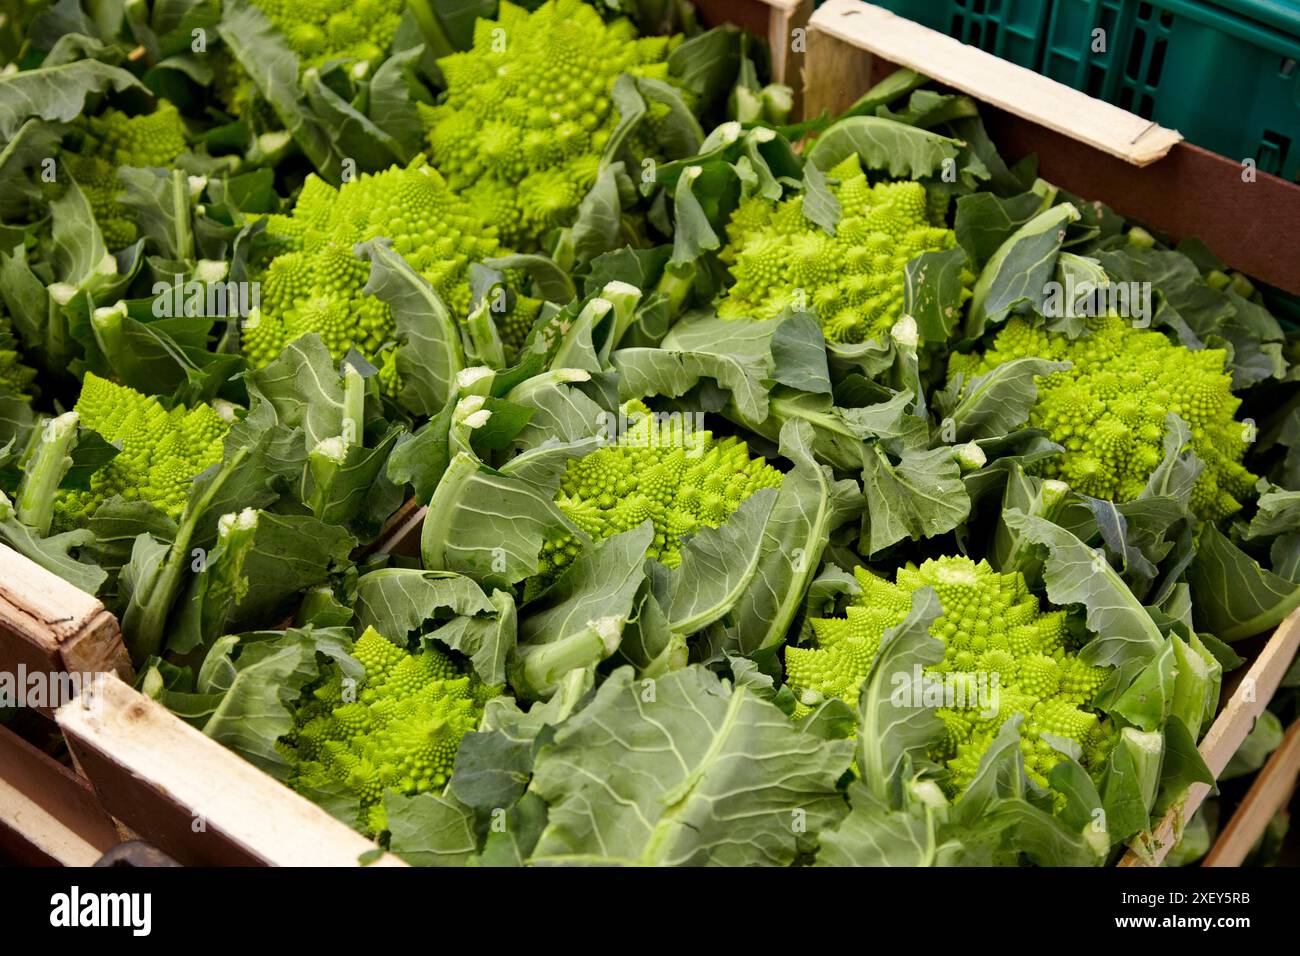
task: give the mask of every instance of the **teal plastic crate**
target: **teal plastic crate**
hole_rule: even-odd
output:
[[[874,3],[902,16],[1025,67],[1037,69],[1040,62],[1052,0],[870,0]]]
[[[1295,0],[1054,0],[1040,70],[1055,79],[1183,133],[1187,140],[1235,159],[1255,158],[1259,169],[1294,180],[1300,179],[1300,3]],[[1093,30],[1105,29],[1106,51],[1093,53]]]

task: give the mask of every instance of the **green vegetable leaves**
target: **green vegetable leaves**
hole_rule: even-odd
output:
[[[1264,633],[1300,609],[1300,460],[1295,335],[1267,311],[1270,296],[1193,242],[1173,250],[1105,207],[1039,178],[1035,159],[1004,163],[970,98],[903,69],[866,93],[841,117],[790,117],[795,95],[742,30],[697,31],[680,4],[429,2],[374,14],[376,36],[346,37],[355,10],[292,24],[258,0],[133,4],[96,13],[65,0],[36,15],[0,89],[0,259],[0,541],[104,600],[118,616],[144,692],[414,865],[1099,865],[1212,776],[1197,751],[1235,656],[1225,643]],[[201,399],[214,411],[204,466],[145,469],[150,477],[104,493],[109,478]],[[109,106],[132,124],[170,120],[171,160],[94,162]],[[119,433],[87,429],[91,374],[158,399]],[[265,311],[173,309],[193,281],[205,292],[258,282]],[[1149,311],[1101,320],[1078,285],[1151,291]],[[999,677],[991,710],[948,699],[965,678]],[[551,64],[594,80],[588,89],[545,89]],[[631,37],[624,15],[652,34],[686,16],[692,38]],[[1273,736],[1267,726],[1238,763],[1253,766]],[[387,522],[413,492],[398,535]],[[189,42],[201,26],[213,56]]]
[[[932,589],[924,588],[914,593],[911,611],[903,623],[885,633],[878,653],[860,691],[858,740],[856,760],[864,782],[879,804],[893,803],[899,788],[942,729],[938,717],[928,708],[900,706],[898,692],[910,689],[917,700],[921,699],[920,679],[922,670],[943,658],[943,643],[929,635],[930,628],[943,609]]]
[[[1037,397],[1035,378],[1069,368],[1069,363],[1048,361],[1043,359],[1023,358],[1004,363],[964,384],[960,400],[950,413],[958,441],[1000,437],[1008,434],[1024,424]]]
[[[807,162],[824,171],[832,168],[851,155],[858,154],[868,168],[887,170],[892,177],[917,179],[940,175],[945,161],[955,164],[962,144],[959,140],[952,139],[892,120],[873,116],[853,116],[838,122],[817,140],[807,154]]]
[[[1160,632],[1148,613],[1104,558],[1066,530],[1040,517],[1013,512],[1004,515],[1005,524],[1030,541],[1046,547],[1049,553],[1044,572],[1049,600],[1058,605],[1084,605],[1088,629],[1097,635],[1083,649],[1081,656],[1090,663],[1099,666],[1122,666],[1131,661],[1145,662],[1151,658],[1163,642]]]
[[[464,451],[452,459],[435,490],[421,534],[421,554],[426,569],[454,571],[472,576],[483,583],[498,587],[509,586],[537,573],[538,557],[546,530],[565,528],[569,524],[541,488],[491,469]]]
[[[110,90],[120,92],[141,87],[136,77],[124,70],[90,58],[34,70],[16,71],[0,77],[0,146],[16,135],[25,120],[33,117],[48,121],[68,122],[78,118],[89,94]]]
[[[456,376],[465,365],[459,332],[449,311],[434,289],[385,243],[375,241],[358,246],[359,255],[371,261],[370,278],[363,292],[377,297],[392,309],[399,342],[395,362],[403,384],[401,398],[404,405],[419,414],[430,415],[442,407],[453,394]]]
[[[631,668],[619,669],[603,684],[590,704],[558,729],[553,743],[539,752],[533,787],[551,806],[548,823],[533,854],[533,862],[564,863],[594,862],[651,865],[788,865],[797,856],[801,832],[816,833],[845,812],[834,783],[848,767],[851,746],[846,740],[827,741],[797,730],[778,709],[744,688],[731,688],[701,667],[690,667],[651,682],[636,682]]]
[[[965,326],[967,338],[975,338],[983,333],[987,325],[1002,321],[1009,312],[1026,303],[1041,313],[1047,283],[1055,273],[1057,256],[1065,237],[1065,226],[1080,219],[1079,211],[1067,202],[1040,213],[1023,225],[1001,244],[984,267],[974,287]]]
[[[1238,548],[1214,526],[1206,525],[1201,529],[1195,558],[1189,571],[1197,623],[1224,641],[1240,640],[1263,632],[1275,626],[1300,606],[1300,582],[1288,580],[1265,569]]]

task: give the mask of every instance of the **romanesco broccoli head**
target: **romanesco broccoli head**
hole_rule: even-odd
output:
[[[124,188],[116,173],[120,167],[171,167],[186,147],[186,130],[176,106],[162,99],[152,113],[130,116],[111,108],[84,121],[87,141],[78,153],[64,155],[72,174],[91,206],[108,248],[116,250],[130,244],[138,238],[138,227],[117,198]]]
[[[337,361],[353,348],[371,359],[379,358],[385,345],[395,340],[396,328],[389,309],[379,298],[363,294],[369,274],[369,263],[353,253],[355,244],[382,237],[391,240],[394,249],[434,287],[453,314],[463,320],[468,314],[471,296],[468,280],[470,263],[504,254],[492,228],[484,225],[468,204],[451,192],[441,174],[418,158],[409,167],[362,175],[336,189],[314,175],[307,179],[291,215],[269,215],[268,232],[281,250],[263,273],[259,315],[243,329],[243,351],[256,368],[271,362],[291,340],[312,332],[318,333]],[[512,348],[521,344],[541,303],[522,297],[502,325],[503,338]],[[386,374],[382,379],[395,387],[396,374]]]
[[[405,5],[399,0],[251,0],[282,33],[286,43],[300,58],[303,68],[319,67],[334,59],[356,59],[376,64],[384,58],[397,30]]]
[[[87,372],[75,408],[83,427],[97,432],[108,441],[122,446],[119,454],[92,475],[89,490],[61,490],[55,504],[55,528],[62,530],[83,526],[105,500],[115,495],[152,504],[176,520],[181,516],[193,478],[222,459],[224,437],[231,424],[208,405],[198,404],[188,410],[181,405],[168,411],[156,399]]]
[[[35,376],[35,370],[25,365],[8,316],[0,306],[0,395],[9,395],[28,399],[32,397],[32,381]]]
[[[899,569],[893,584],[860,568],[854,572],[861,589],[841,618],[813,619],[816,647],[786,647],[785,660],[787,680],[799,701],[794,716],[803,717],[820,701],[834,696],[856,707],[860,688],[879,649],[885,631],[903,622],[910,610],[913,591],[926,586],[933,588],[943,609],[929,631],[945,645],[944,659],[927,669],[931,687],[943,691],[943,698],[932,702],[945,730],[929,756],[949,769],[949,790],[957,795],[972,781],[980,760],[1005,720],[1021,713],[1021,747],[1029,776],[1046,787],[1046,775],[1062,756],[1041,735],[1050,734],[1074,740],[1082,746],[1084,767],[1092,771],[1100,768],[1111,745],[1111,729],[1085,707],[1107,677],[1109,670],[1084,664],[1066,645],[1064,611],[1042,612],[1020,573],[1002,574],[964,557],[945,557]]]
[[[358,826],[371,834],[387,829],[382,795],[389,789],[405,795],[441,791],[450,777],[462,736],[478,728],[485,702],[501,689],[487,686],[445,654],[431,647],[412,654],[392,643],[371,627],[353,644],[352,655],[366,670],[359,683],[346,682],[337,664],[327,665],[319,682],[299,706],[294,729],[279,746],[293,767],[290,783],[300,791],[342,792],[358,800]]]
[[[760,458],[750,458],[746,444],[731,437],[716,442],[709,431],[693,430],[682,416],[658,417],[639,401],[622,407],[627,429],[621,429],[616,441],[582,458],[571,460],[560,485],[556,505],[581,529],[596,541],[633,529],[650,519],[655,534],[647,555],[672,568],[680,564],[683,539],[702,527],[719,527],[750,495],[762,488],[779,486],[783,475]],[[545,580],[561,572],[579,553],[579,544],[571,535],[549,539],[543,547],[540,577]]]
[[[533,248],[550,228],[569,224],[597,175],[601,154],[620,118],[610,96],[620,72],[667,80],[667,54],[680,38],[635,37],[634,27],[625,19],[608,24],[583,0],[549,0],[532,12],[503,0],[497,21],[477,20],[472,48],[438,60],[449,90],[443,103],[424,110],[433,161],[454,187],[495,224],[505,244],[521,249]]]
[[[252,4],[260,10],[278,31],[286,44],[298,57],[303,70],[322,67],[333,60],[354,60],[376,65],[385,58],[395,36],[405,5],[401,0],[306,0],[302,2],[287,0],[252,0]],[[253,97],[254,87],[248,74],[226,48],[216,51],[214,86],[219,97],[235,115],[243,114]]]
[[[827,341],[838,343],[862,343],[887,333],[903,314],[906,263],[924,252],[955,248],[955,232],[934,223],[929,197],[923,184],[907,181],[870,184],[855,153],[827,172],[837,183],[830,187],[843,208],[834,236],[804,217],[802,194],[774,203],[757,195],[741,201],[728,225],[728,245],[720,256],[729,266],[735,281],[719,304],[718,313],[723,318],[770,319],[788,307],[817,312]]]
[[[1162,457],[1167,414],[1173,412],[1191,426],[1191,448],[1206,464],[1194,487],[1191,500],[1194,511],[1202,518],[1216,520],[1240,510],[1240,498],[1250,493],[1256,480],[1241,463],[1248,444],[1246,427],[1233,419],[1241,401],[1231,393],[1231,376],[1225,369],[1225,353],[1218,349],[1188,350],[1157,331],[1137,328],[1117,316],[1089,319],[1089,334],[1075,339],[1034,326],[1020,318],[1011,319],[984,354],[950,358],[949,377],[964,372],[969,378],[1021,357],[1038,357],[1072,363],[1070,369],[1037,379],[1038,399],[1030,413],[1029,426],[1045,429],[1051,439],[1066,448],[1064,454],[1045,463],[1042,474],[1067,482],[1075,492],[1106,500],[1127,501],[1137,498]]]

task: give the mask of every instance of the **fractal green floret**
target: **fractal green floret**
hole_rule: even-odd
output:
[[[167,101],[161,101],[152,113],[130,116],[111,108],[85,121],[86,141],[76,153],[65,155],[74,178],[89,202],[108,248],[116,250],[135,242],[139,229],[116,198],[124,188],[117,174],[120,167],[170,167],[187,146],[185,127],[176,107]]]
[[[6,394],[30,399],[32,387],[31,383],[36,374],[34,370],[25,365],[18,349],[18,343],[13,333],[11,321],[0,308],[0,397]]]
[[[658,417],[641,402],[631,402],[622,409],[628,426],[620,431],[617,442],[569,463],[555,503],[582,530],[596,541],[633,529],[649,519],[654,526],[654,537],[647,554],[670,568],[680,564],[683,539],[702,527],[719,527],[753,492],[781,484],[782,474],[760,458],[750,459],[746,443],[730,437],[716,442],[709,431],[692,430],[681,416]],[[542,578],[554,576],[579,554],[579,543],[569,535],[546,542],[542,554]]]
[[[723,318],[769,319],[788,307],[816,311],[828,342],[852,344],[865,342],[887,333],[903,314],[906,263],[924,252],[955,248],[955,232],[943,227],[940,215],[932,219],[925,187],[914,181],[886,182],[870,185],[855,153],[827,173],[837,184],[830,187],[843,208],[834,236],[804,217],[802,194],[774,203],[757,196],[741,201],[728,226],[728,245],[722,254],[736,281],[719,304],[718,313]]]
[[[387,789],[406,795],[442,790],[451,775],[461,737],[477,728],[486,700],[499,692],[463,670],[451,657],[431,647],[412,654],[388,641],[372,627],[367,629],[355,643],[351,653],[365,669],[364,678],[354,683],[332,664],[298,711],[295,728],[279,745],[293,766],[292,786],[306,793],[344,794],[358,802],[357,826],[373,834],[387,829],[383,797]]]
[[[497,225],[504,242],[524,250],[536,244],[550,228],[570,224],[581,200],[596,179],[601,154],[620,118],[610,98],[615,79],[624,72],[657,79],[668,79],[666,57],[678,38],[635,38],[635,29],[627,19],[608,24],[582,0],[551,0],[531,13],[508,2],[501,2],[498,21],[476,21],[473,48],[438,60],[449,87],[444,103],[425,110],[433,161],[455,188]],[[667,109],[657,102],[650,109]]]
[[[1191,427],[1191,448],[1206,464],[1192,491],[1191,505],[1200,517],[1214,521],[1238,511],[1257,480],[1241,463],[1248,446],[1246,425],[1233,419],[1241,401],[1231,393],[1231,377],[1225,370],[1225,352],[1217,349],[1188,350],[1157,331],[1136,328],[1117,316],[1090,319],[1088,334],[1075,340],[1013,318],[984,355],[952,356],[948,374],[979,375],[1014,359],[1034,357],[1071,362],[1071,368],[1038,379],[1038,399],[1031,412],[1029,426],[1043,429],[1067,451],[1043,466],[1043,475],[1067,482],[1075,492],[1106,500],[1129,501],[1139,496],[1162,457],[1168,412],[1176,414]]]
[[[98,432],[107,441],[121,445],[121,452],[91,477],[89,490],[61,490],[55,504],[56,528],[81,527],[107,498],[116,495],[153,504],[174,519],[181,517],[192,479],[222,459],[223,439],[231,424],[214,409],[201,403],[189,409],[179,406],[168,411],[156,399],[87,373],[75,408],[82,427]]]
[[[455,317],[464,318],[470,309],[469,264],[504,254],[492,228],[483,224],[469,205],[454,195],[439,173],[418,158],[407,168],[394,167],[377,174],[364,174],[336,189],[314,175],[308,178],[291,215],[270,215],[267,231],[283,248],[262,275],[260,315],[243,330],[243,350],[255,368],[272,361],[291,340],[316,331],[338,361],[353,348],[372,360],[395,338],[395,325],[388,306],[378,298],[362,294],[370,272],[369,263],[354,253],[355,244],[378,238],[390,239],[397,252],[434,287]],[[503,340],[514,346],[523,341],[539,303],[521,297],[502,328]],[[387,363],[385,380],[391,385],[396,368]]]
[[[838,698],[853,706],[887,629],[902,623],[911,607],[912,593],[920,587],[932,586],[943,608],[929,632],[945,643],[944,659],[926,670],[932,686],[945,692],[936,714],[944,723],[944,734],[929,756],[948,768],[950,792],[959,793],[971,782],[981,758],[1005,721],[1021,713],[1021,746],[1028,774],[1041,784],[1061,756],[1041,735],[1049,734],[1079,743],[1084,767],[1093,771],[1101,767],[1110,745],[1111,732],[1086,705],[1106,679],[1109,670],[1084,664],[1067,646],[1064,611],[1042,612],[1020,573],[1002,574],[964,557],[946,557],[899,569],[893,584],[860,568],[854,572],[861,589],[843,618],[813,619],[816,648],[787,647],[785,654],[787,680],[799,700],[795,717],[805,716],[823,699]]]
[[[376,63],[383,58],[395,35],[405,5],[399,0],[253,0],[253,4],[279,29],[287,44],[299,56],[305,68],[318,67],[333,59],[352,59]]]
[[[374,67],[385,57],[394,39],[405,5],[401,0],[307,0],[303,2],[288,0],[252,0],[252,5],[259,9],[277,29],[284,42],[298,57],[303,69],[320,68],[332,60],[362,61]],[[225,47],[217,53],[215,86],[221,99],[236,113],[241,113],[251,100],[254,88],[251,78]]]

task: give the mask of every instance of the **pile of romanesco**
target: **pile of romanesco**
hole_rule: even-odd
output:
[[[105,500],[116,495],[153,504],[174,520],[181,516],[193,478],[222,459],[223,439],[231,424],[211,406],[200,403],[189,409],[179,406],[167,411],[158,400],[87,372],[75,407],[82,427],[98,432],[107,442],[120,443],[122,451],[92,475],[89,490],[61,490],[55,502],[55,528],[64,530],[83,526]]]
[[[85,119],[86,141],[78,152],[64,155],[69,169],[89,202],[108,248],[115,250],[131,244],[138,236],[138,227],[117,198],[124,188],[116,173],[120,167],[171,167],[187,146],[185,126],[175,106],[163,99],[152,113],[130,116],[111,108]]]
[[[463,671],[449,656],[431,647],[412,654],[389,641],[371,627],[352,646],[352,654],[366,670],[360,682],[346,681],[338,665],[332,664],[297,712],[297,727],[277,745],[293,766],[292,785],[304,793],[341,791],[358,802],[357,826],[372,834],[387,829],[383,795],[389,788],[404,795],[441,791],[451,775],[461,738],[477,727],[486,700],[500,692]]]
[[[1159,858],[1167,820],[1217,776],[1201,746],[1251,713],[1220,706],[1258,649],[1275,650],[1300,614],[1300,339],[1283,261],[1174,222],[1151,197],[1088,197],[1087,159],[1041,165],[970,97],[907,68],[832,98],[853,103],[839,118],[795,96],[803,36],[749,15],[767,5],[636,0],[5,0],[0,29],[0,593],[38,606],[26,583],[51,573],[112,617],[141,693],[285,788],[277,799],[318,804],[317,825],[243,854],[335,864],[665,866],[1108,865],[1129,848]],[[1134,307],[1157,327],[1093,315]],[[1250,190],[1281,198],[1289,183],[1263,176]],[[1254,733],[1232,764],[1267,759]],[[1285,242],[1274,223],[1257,223],[1256,241]],[[804,67],[834,74],[837,65],[811,50]],[[152,756],[168,762],[169,734],[155,735]]]
[[[363,294],[371,266],[353,252],[356,244],[383,237],[434,287],[454,316],[462,319],[468,315],[471,295],[467,277],[470,264],[504,254],[492,228],[481,222],[470,205],[451,192],[441,174],[418,158],[405,168],[394,167],[377,174],[364,174],[336,189],[314,175],[307,179],[291,215],[270,215],[267,230],[283,250],[273,259],[262,277],[260,315],[244,327],[242,349],[252,365],[259,368],[273,360],[293,340],[312,331],[318,333],[337,361],[354,348],[369,359],[384,359],[384,380],[391,390],[396,386],[396,367],[384,357],[384,347],[394,341],[396,329],[388,306],[378,298]],[[514,347],[522,342],[541,303],[520,296],[502,326],[503,339]]]
[[[762,488],[779,486],[783,475],[760,458],[750,458],[746,443],[731,437],[716,442],[709,431],[690,431],[679,416],[660,421],[642,402],[630,402],[622,408],[629,425],[615,443],[569,463],[556,502],[561,511],[596,542],[634,528],[649,519],[655,529],[648,556],[671,568],[680,564],[683,538],[703,527],[718,527],[751,495]],[[542,550],[540,579],[546,580],[559,574],[580,552],[579,542],[567,534],[547,541]]]
[[[1085,664],[1066,646],[1064,611],[1043,613],[1020,573],[998,574],[986,563],[963,557],[945,557],[898,569],[894,585],[859,567],[854,574],[861,589],[842,618],[813,619],[816,648],[787,647],[785,654],[787,681],[798,699],[794,717],[806,716],[822,700],[834,697],[856,707],[859,690],[879,650],[884,632],[906,619],[915,589],[932,586],[943,607],[929,632],[944,642],[944,659],[925,671],[946,694],[936,713],[944,725],[943,737],[929,755],[948,769],[950,793],[959,794],[973,778],[981,758],[1006,720],[1021,713],[1021,747],[1029,776],[1046,787],[1046,775],[1063,756],[1041,736],[1049,734],[1074,740],[1082,747],[1084,768],[1099,770],[1112,743],[1109,725],[1085,708],[1110,671]]]
[[[789,307],[817,313],[827,340],[836,343],[863,343],[886,333],[902,316],[906,263],[923,252],[950,249],[956,245],[956,233],[931,219],[926,188],[918,182],[887,182],[870,185],[855,153],[827,172],[838,183],[830,188],[842,206],[842,216],[833,236],[804,216],[802,194],[774,204],[757,195],[741,201],[728,224],[728,245],[720,257],[729,265],[736,282],[719,302],[718,313],[723,318],[770,319]]]
[[[549,0],[533,12],[502,0],[497,21],[476,20],[473,48],[438,60],[449,87],[444,102],[425,110],[432,160],[459,192],[495,226],[506,244],[525,251],[537,245],[549,229],[569,224],[597,175],[602,152],[620,119],[610,97],[615,80],[623,72],[663,80],[669,78],[666,57],[679,38],[654,37],[636,38],[634,26],[626,19],[607,24],[582,0]],[[650,109],[667,109],[657,102]]]
[[[1120,502],[1137,499],[1162,457],[1167,414],[1176,414],[1191,427],[1191,447],[1206,464],[1192,492],[1191,504],[1200,517],[1213,521],[1237,512],[1257,479],[1241,464],[1247,445],[1248,427],[1233,417],[1242,402],[1231,392],[1231,377],[1225,370],[1225,353],[1218,349],[1190,350],[1174,343],[1158,331],[1137,328],[1117,316],[1090,318],[1088,334],[1074,340],[1012,318],[984,354],[952,355],[948,375],[965,374],[968,379],[1019,358],[1036,357],[1072,363],[1070,369],[1037,379],[1038,399],[1030,414],[1029,426],[1045,429],[1052,440],[1066,447],[1065,453],[1043,465],[1043,475],[1064,480],[1077,493]]]

